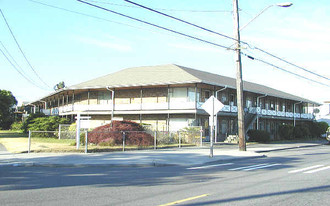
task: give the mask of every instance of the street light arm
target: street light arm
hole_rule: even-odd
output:
[[[258,14],[247,23],[243,26],[240,28],[240,32],[241,31],[252,22],[267,10],[272,7],[276,5],[270,5],[265,8]]]
[[[272,7],[274,6],[283,7],[289,7],[293,5],[293,3],[289,2],[284,2],[286,3],[281,3],[270,5],[266,7],[262,10],[253,18],[246,24],[240,28],[240,32],[241,31],[252,22],[267,10]]]

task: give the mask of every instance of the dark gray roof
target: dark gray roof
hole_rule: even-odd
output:
[[[108,87],[112,88],[129,87],[139,86],[162,85],[194,83],[202,83],[219,86],[226,86],[235,89],[236,87],[236,80],[233,78],[223,76],[207,72],[172,64],[167,65],[149,66],[129,68],[104,76],[74,85],[67,88],[64,90],[71,90],[104,88]],[[265,86],[250,82],[244,81],[243,85],[244,91],[247,91],[255,93],[266,94],[269,96],[279,97],[296,101],[301,101],[319,105],[319,103],[290,94]]]

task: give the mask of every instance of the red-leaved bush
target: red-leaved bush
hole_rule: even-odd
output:
[[[111,129],[111,124],[104,125],[96,128],[88,134],[89,142],[98,145],[111,145],[109,146],[117,145],[121,145],[123,142],[123,131],[125,134],[125,145],[129,145],[146,146],[153,144],[153,136],[145,132],[143,128],[140,124],[130,121],[113,121],[113,125]]]

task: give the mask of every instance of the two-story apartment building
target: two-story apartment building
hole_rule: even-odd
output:
[[[175,131],[188,126],[202,126],[207,136],[209,116],[200,106],[212,95],[216,96],[225,106],[218,114],[217,132],[218,141],[224,140],[228,135],[237,133],[237,117],[236,88],[235,79],[176,65],[161,65],[159,66],[151,66],[130,68],[62,89],[53,93],[34,102],[38,110],[48,115],[57,115],[67,117],[73,121],[78,113],[91,117],[91,122],[93,127],[108,123],[113,119],[120,120],[130,120],[151,125],[155,129],[159,131]],[[318,103],[261,85],[249,82],[244,82],[244,104],[247,128],[256,128],[270,132],[274,138],[277,134],[277,127],[281,124],[287,123],[291,124],[310,121],[314,118],[308,108],[313,105],[318,106]]]

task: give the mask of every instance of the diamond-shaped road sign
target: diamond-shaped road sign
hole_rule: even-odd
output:
[[[213,116],[217,114],[224,106],[224,104],[223,104],[216,98],[212,95],[201,107],[209,114],[212,116],[213,114]]]

